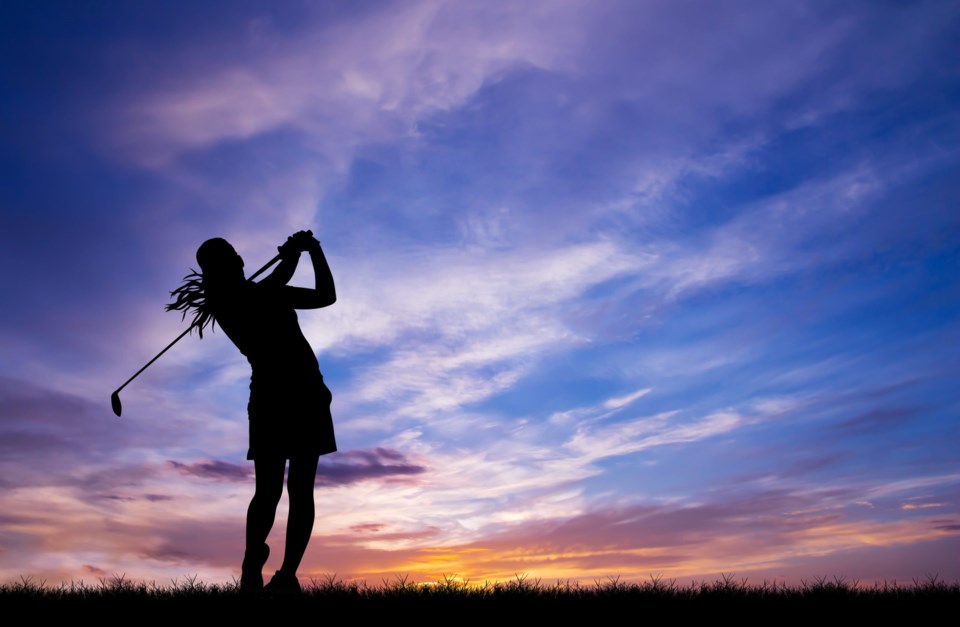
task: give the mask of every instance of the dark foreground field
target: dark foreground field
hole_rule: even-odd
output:
[[[643,583],[623,583],[615,579],[587,584],[568,582],[547,583],[520,577],[511,582],[476,585],[451,579],[429,584],[413,584],[401,579],[377,585],[345,582],[331,578],[320,581],[301,580],[305,591],[300,597],[273,598],[264,596],[249,598],[241,596],[236,585],[207,585],[190,578],[165,584],[135,582],[119,576],[95,585],[70,583],[52,586],[29,579],[0,586],[0,613],[9,616],[23,611],[35,621],[44,617],[113,619],[125,621],[169,619],[192,624],[210,618],[222,622],[307,616],[315,623],[328,619],[397,618],[461,620],[500,618],[619,620],[625,616],[638,622],[660,618],[701,618],[744,622],[801,619],[830,623],[849,620],[908,618],[914,625],[918,619],[960,610],[960,582],[949,583],[933,578],[906,584],[885,582],[870,584],[822,577],[795,587],[776,583],[755,584],[728,576],[712,583],[696,582],[687,585],[655,578]]]

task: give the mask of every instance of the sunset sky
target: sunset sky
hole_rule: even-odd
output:
[[[960,579],[960,11],[957,2],[578,1],[430,2],[4,2],[0,12],[0,384],[0,583],[28,576],[55,582],[114,576],[165,582],[191,574],[213,583],[239,576],[246,508],[253,491],[253,463],[246,460],[249,364],[221,331],[186,338],[122,392],[123,417],[111,413],[109,394],[186,327],[163,307],[208,237],[229,239],[253,273],[295,231],[311,228],[321,241],[336,281],[338,303],[298,314],[331,392],[339,452],[320,459],[315,533],[299,574],[308,577],[504,580],[520,574],[552,580],[743,577],[792,581],[826,575],[869,580]],[[266,571],[279,568],[286,509],[283,499]],[[304,259],[293,284],[311,285],[310,264]]]

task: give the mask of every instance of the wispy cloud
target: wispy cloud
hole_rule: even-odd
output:
[[[417,475],[426,472],[426,467],[408,462],[406,456],[399,452],[391,449],[379,447],[369,451],[347,451],[322,460],[318,467],[317,476],[317,486],[347,485],[365,480]],[[250,464],[239,464],[218,460],[205,461],[186,464],[168,459],[166,466],[182,475],[217,481],[248,482],[253,478],[253,469]]]
[[[407,477],[423,474],[428,470],[425,466],[411,463],[404,454],[391,449],[379,447],[371,451],[348,451],[329,459],[324,458],[318,469],[317,479],[320,486],[348,485],[362,480]]]
[[[248,465],[240,465],[216,460],[186,464],[169,459],[166,464],[172,469],[184,475],[219,481],[248,481],[252,475],[252,468]]]
[[[520,19],[502,21],[498,9],[458,11],[437,2],[417,2],[357,13],[354,20],[320,23],[294,39],[263,22],[255,37],[234,42],[239,60],[218,67],[202,66],[202,75],[187,74],[165,81],[164,90],[145,90],[129,107],[119,127],[120,141],[151,162],[165,160],[181,151],[206,147],[219,141],[243,139],[278,128],[294,126],[313,135],[318,149],[324,144],[342,149],[410,134],[421,116],[460,105],[492,75],[519,63],[557,67],[563,48],[535,35],[533,18],[547,16],[542,9],[510,10]],[[480,25],[494,18],[499,28],[488,31]],[[553,19],[553,23],[574,35],[572,25]]]

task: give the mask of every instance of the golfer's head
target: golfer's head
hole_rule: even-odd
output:
[[[222,238],[214,238],[206,241],[198,248],[196,255],[197,260],[205,279],[210,278],[215,280],[243,278],[243,260],[230,244]]]

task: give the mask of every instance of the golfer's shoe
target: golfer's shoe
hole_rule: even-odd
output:
[[[240,592],[243,594],[255,594],[260,592],[264,587],[263,583],[262,570],[269,556],[270,551],[268,545],[263,544],[261,548],[252,550],[248,549],[245,554],[241,569]]]
[[[281,571],[277,571],[269,583],[263,589],[264,593],[273,596],[291,596],[300,595],[302,591],[297,578],[295,574],[287,573]]]

